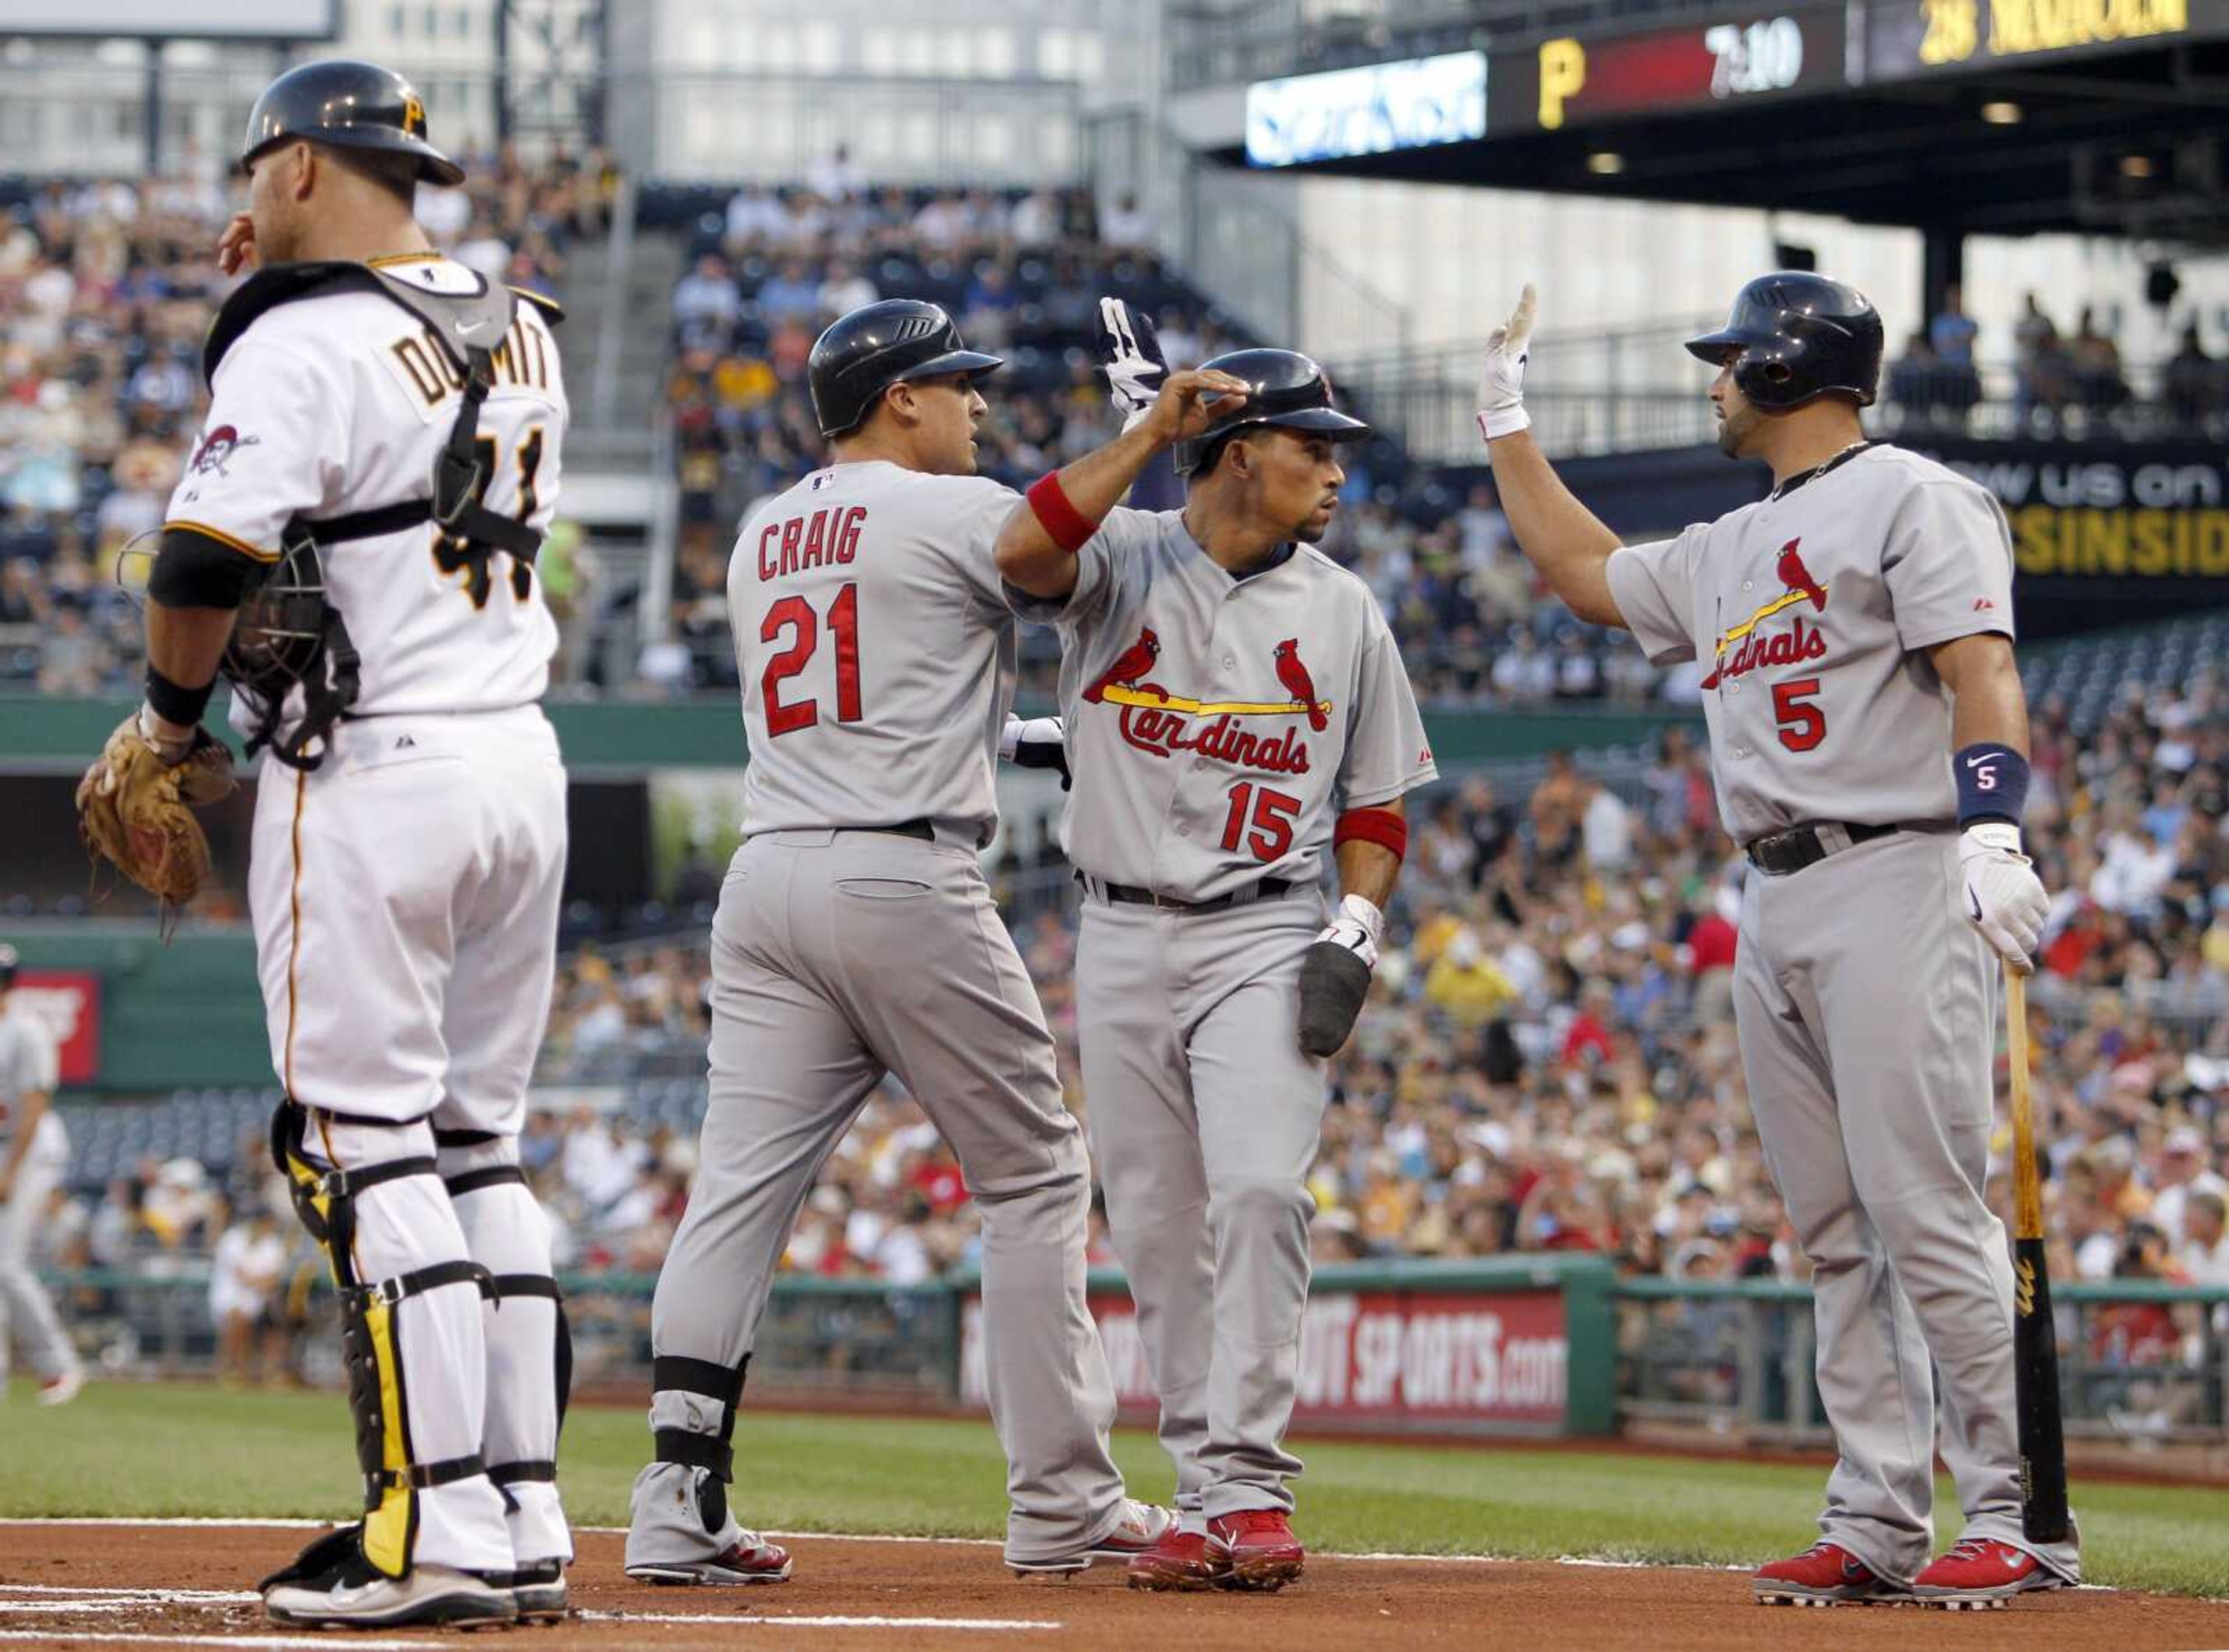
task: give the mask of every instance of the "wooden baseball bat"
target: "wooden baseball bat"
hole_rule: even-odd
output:
[[[2046,1257],[2040,1167],[2035,1151],[2025,976],[2006,970],[2011,1104],[2014,1139],[2015,1363],[2016,1409],[2024,1535],[2037,1544],[2061,1542],[2069,1533],[2070,1518],[2054,1327]]]

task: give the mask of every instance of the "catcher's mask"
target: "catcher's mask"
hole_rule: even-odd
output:
[[[269,705],[282,703],[295,684],[314,682],[325,650],[328,606],[323,568],[317,544],[305,535],[290,538],[279,560],[245,596],[221,666],[230,682]]]
[[[257,723],[246,748],[250,757],[265,746],[289,767],[312,772],[323,762],[321,746],[358,695],[360,661],[339,612],[329,601],[318,544],[308,530],[294,524],[286,536],[280,557],[244,596],[220,670],[247,697]],[[290,693],[299,684],[306,694],[303,716],[284,739],[277,737]]]

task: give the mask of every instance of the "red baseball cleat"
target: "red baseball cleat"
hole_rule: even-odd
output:
[[[1821,1541],[1802,1554],[1767,1564],[1752,1574],[1753,1596],[1757,1604],[1823,1606],[1905,1599],[1904,1591],[1883,1579],[1853,1555],[1837,1545]]]
[[[1229,1565],[1228,1587],[1273,1592],[1301,1576],[1306,1555],[1283,1511],[1257,1508],[1212,1519],[1209,1522],[1209,1547],[1226,1558]]]
[[[2064,1582],[2029,1553],[2004,1542],[1968,1537],[1923,1570],[1913,1585],[1913,1595],[1924,1605],[1950,1610],[2001,1609],[2015,1594],[2061,1588]]]
[[[665,1563],[638,1563],[626,1566],[626,1575],[633,1580],[660,1585],[735,1586],[787,1582],[792,1572],[792,1558],[785,1548],[745,1529],[727,1549],[710,1558]]]
[[[1172,1525],[1152,1548],[1134,1557],[1127,1565],[1128,1587],[1156,1591],[1198,1591],[1218,1586],[1230,1578],[1231,1569],[1230,1559],[1204,1533],[1185,1533]]]

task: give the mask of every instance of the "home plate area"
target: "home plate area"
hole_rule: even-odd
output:
[[[1487,1638],[1521,1637],[1527,1652],[1682,1652],[1686,1649],[1959,1648],[1961,1652],[2044,1652],[2057,1647],[2162,1652],[2229,1648],[2229,1604],[2089,1590],[2028,1597],[2005,1611],[1951,1616],[1910,1607],[1800,1612],[1753,1606],[1745,1574],[1730,1570],[1376,1556],[1313,1556],[1301,1581],[1277,1595],[1153,1595],[1128,1590],[1120,1567],[1105,1566],[1067,1581],[1018,1581],[1005,1571],[992,1544],[901,1539],[786,1535],[797,1565],[790,1584],[732,1590],[633,1585],[622,1576],[620,1533],[583,1532],[567,1624],[511,1631],[551,1652],[701,1648],[728,1652],[863,1652],[973,1644],[1093,1652],[1135,1652],[1159,1643],[1200,1652],[1474,1649]],[[299,1525],[0,1523],[0,1648],[332,1648],[371,1652],[458,1643],[456,1635],[425,1630],[334,1634],[280,1630],[265,1621],[249,1584],[288,1560],[310,1533]]]

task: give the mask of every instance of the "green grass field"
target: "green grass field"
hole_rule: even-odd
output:
[[[1745,1564],[1789,1552],[1809,1540],[1823,1477],[1821,1469],[1739,1461],[1300,1442],[1308,1469],[1299,1486],[1301,1531],[1318,1549]],[[0,1516],[342,1516],[357,1495],[344,1402],[337,1395],[228,1392],[201,1384],[95,1385],[67,1409],[39,1410],[21,1382],[0,1412]],[[778,1529],[994,1537],[1002,1533],[1004,1466],[987,1423],[746,1413],[738,1431],[737,1512],[748,1523]],[[2076,1488],[2090,1580],[2119,1586],[2229,1597],[2229,1491],[2095,1484]],[[568,1419],[564,1445],[566,1500],[575,1520],[588,1525],[624,1525],[630,1483],[649,1445],[642,1414],[634,1409],[581,1408]],[[1167,1462],[1147,1434],[1118,1436],[1118,1455],[1136,1495],[1166,1499],[1172,1487]],[[1946,1544],[1955,1534],[1955,1503],[1947,1480],[1939,1489]]]

